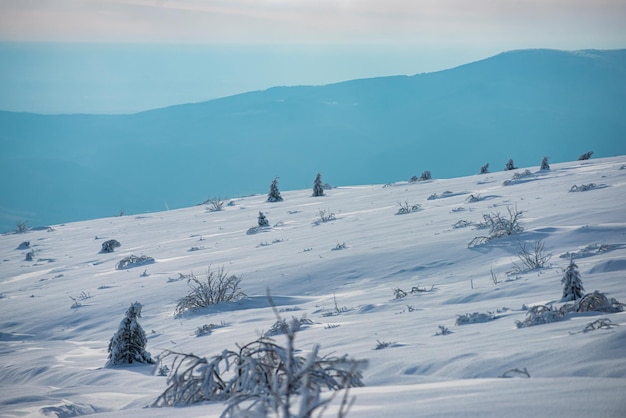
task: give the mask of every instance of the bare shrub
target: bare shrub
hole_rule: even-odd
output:
[[[301,330],[303,326],[312,325],[313,321],[304,317],[300,318],[293,317],[289,324],[286,319],[279,319],[271,326],[269,330],[262,334],[265,338],[284,334],[285,330],[289,330],[290,325],[293,332],[297,332]]]
[[[375,350],[379,350],[387,348],[392,346],[396,343],[394,342],[389,342],[377,340],[377,344],[374,349]]]
[[[465,220],[459,220],[451,227],[454,229],[458,229],[467,227],[473,224],[472,223],[472,222]]]
[[[440,325],[438,326],[439,330],[433,335],[438,336],[443,336],[448,335],[452,333],[448,328],[442,325]]]
[[[499,213],[483,214],[483,221],[477,225],[477,229],[489,229],[488,235],[475,237],[468,245],[470,247],[487,243],[494,239],[521,233],[524,229],[520,223],[523,213],[524,212],[517,209],[517,205],[513,208],[507,206],[508,217],[507,217]]]
[[[213,212],[222,211],[226,203],[226,201],[218,197],[214,197],[206,200],[203,204],[207,205],[207,209],[209,212]]]
[[[597,188],[601,188],[606,186],[598,186],[597,184],[593,183],[590,183],[586,184],[578,185],[574,185],[570,188],[569,192],[582,192],[592,190]]]
[[[618,326],[618,324],[614,323],[608,318],[601,318],[597,320],[587,324],[583,330],[581,331],[584,333],[597,330],[600,329],[610,329],[614,327]]]
[[[551,253],[546,253],[544,247],[544,242],[540,240],[535,242],[532,249],[528,249],[525,242],[517,242],[520,248],[520,252],[517,255],[521,262],[520,265],[514,263],[513,273],[518,274],[539,269],[544,268],[547,262],[551,259],[552,255]]]
[[[466,199],[467,202],[470,203],[475,203],[484,200],[479,193],[475,194],[470,194]]]
[[[313,222],[315,225],[319,225],[319,224],[328,222],[336,220],[336,217],[334,213],[329,211],[330,210],[319,210],[317,219]]]
[[[493,270],[491,267],[490,272],[492,281],[495,286],[496,286],[501,282],[498,279],[497,275]]]
[[[400,215],[403,214],[407,214],[418,211],[422,208],[420,204],[409,204],[408,201],[404,201],[406,202],[398,202],[399,206],[400,206],[396,214]]]
[[[16,224],[15,234],[16,233],[20,233],[18,234],[25,233],[30,229],[30,228],[28,224],[28,221],[18,221]]]
[[[500,376],[502,378],[522,377],[530,378],[531,377],[529,373],[526,368],[521,369],[517,368],[515,368],[507,371]]]
[[[201,281],[192,273],[187,278],[187,282],[190,289],[189,293],[185,296],[177,301],[177,305],[175,309],[175,316],[179,316],[191,312],[213,305],[226,302],[236,302],[247,296],[242,292],[239,286],[242,279],[240,276],[230,275],[221,266],[218,270],[213,270],[208,267],[205,281]]]
[[[314,411],[323,409],[333,398],[321,400],[322,390],[336,391],[344,389],[346,397],[348,388],[362,386],[362,371],[366,366],[367,362],[352,359],[345,355],[340,357],[318,356],[319,346],[315,345],[308,355],[296,355],[302,350],[297,350],[294,343],[299,320],[283,321],[274,307],[281,331],[286,337],[287,343],[285,347],[278,344],[271,338],[261,337],[234,350],[225,350],[210,358],[168,351],[158,360],[162,362],[168,357],[173,356],[172,371],[168,378],[168,386],[152,405],[156,407],[169,406],[184,406],[202,402],[218,401],[228,403],[222,417],[247,416],[254,411],[259,416],[274,415],[284,417],[311,417]],[[344,397],[341,408],[344,417],[352,403]],[[294,399],[299,396],[299,408],[295,412]]]

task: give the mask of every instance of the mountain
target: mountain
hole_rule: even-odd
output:
[[[555,161],[566,161],[592,149],[598,157],[626,153],[626,50],[595,51],[516,50],[442,72],[358,80],[323,86],[278,87],[195,104],[187,104],[128,115],[46,115],[0,112],[0,183],[3,195],[0,213],[2,230],[14,229],[16,221],[30,220],[31,225],[49,224],[126,213],[137,213],[187,206],[214,196],[236,196],[266,192],[273,177],[280,176],[280,187],[285,190],[309,187],[318,171],[332,185],[384,183],[405,179],[429,169],[435,177],[445,178],[475,173],[488,161],[493,171],[502,169],[510,157],[520,165],[538,164],[544,155]]]
[[[271,203],[262,195],[237,198],[217,212],[205,205],[147,214],[90,220],[0,236],[0,417],[35,417],[218,417],[226,407],[225,401],[200,402],[188,407],[149,408],[172,382],[186,380],[172,363],[172,352],[208,358],[235,351],[276,327],[277,315],[286,320],[305,318],[295,337],[295,354],[307,358],[319,345],[319,355],[368,361],[362,377],[363,387],[350,388],[346,399],[355,399],[348,418],[495,417],[621,417],[626,407],[626,312],[624,279],[626,268],[626,155],[616,157],[553,163],[548,171],[534,167],[447,179],[340,187],[326,190],[323,197],[311,197],[311,189],[283,191],[284,201]],[[106,367],[109,341],[116,334],[128,308],[137,301],[144,306],[137,321],[147,336],[145,348],[159,364]],[[241,300],[212,305],[175,316],[178,301],[191,293],[192,277],[207,284],[207,271],[221,269],[241,279],[238,286],[247,296]],[[586,295],[605,294],[614,312],[605,305],[576,302],[567,309],[561,281],[571,260],[576,264]],[[513,219],[512,235],[496,236],[480,226],[490,219]],[[255,376],[250,369],[233,372],[234,362],[217,370],[221,377]],[[340,391],[322,416],[336,417],[345,392]],[[543,312],[546,323],[518,328],[534,312]],[[152,257],[152,263],[119,265],[133,256]],[[260,210],[271,227],[256,228]],[[286,347],[285,335],[273,334],[274,343]],[[478,236],[493,236],[489,241],[469,246]],[[103,244],[116,239],[112,252],[102,252]],[[292,398],[292,412],[298,410],[299,398]],[[524,253],[539,263],[523,263]],[[413,210],[398,215],[401,204]],[[184,393],[194,393],[193,379]],[[258,389],[264,380],[250,378]],[[269,288],[275,311],[265,295]]]

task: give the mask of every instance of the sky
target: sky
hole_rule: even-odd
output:
[[[0,109],[51,113],[68,112],[125,113],[179,103],[200,101],[276,85],[323,84],[357,78],[436,71],[485,58],[507,50],[528,48],[583,49],[616,49],[626,47],[626,2],[622,0],[422,0],[221,0],[0,0],[0,59],[4,68],[0,73],[0,88],[3,92]]]

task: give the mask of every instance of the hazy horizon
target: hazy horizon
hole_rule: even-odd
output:
[[[180,104],[200,102],[278,86],[323,85],[350,80],[386,76],[411,75],[448,69],[504,52],[487,48],[472,50],[453,48],[442,50],[406,46],[368,47],[361,45],[310,45],[305,47],[290,45],[230,45],[226,46],[123,43],[0,43],[0,61],[12,64],[0,67],[0,110],[49,114],[77,113],[100,114],[120,114],[133,113]]]
[[[512,50],[545,48],[564,50],[626,48],[626,4],[619,0],[532,0],[527,2],[478,0],[469,5],[464,0],[389,1],[382,3],[369,0],[347,1],[230,0],[182,0],[175,2],[159,0],[103,0],[99,1],[51,0],[40,2],[0,1],[0,110],[46,113],[131,113],[184,103],[198,102],[276,86],[321,85],[355,79],[395,75],[409,75],[446,69]]]

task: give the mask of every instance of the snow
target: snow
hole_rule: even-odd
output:
[[[238,199],[220,211],[211,211],[204,205],[171,211],[54,225],[49,229],[0,236],[0,417],[73,416],[93,414],[100,417],[219,416],[225,406],[216,402],[183,408],[143,408],[153,403],[167,385],[152,365],[106,368],[108,343],[132,302],[144,305],[139,322],[148,337],[146,349],[155,357],[167,349],[208,357],[256,339],[277,321],[265,295],[268,288],[283,318],[304,316],[313,322],[296,334],[296,347],[307,352],[320,343],[320,354],[347,355],[370,362],[364,374],[365,387],[350,389],[349,396],[357,397],[348,417],[432,417],[623,416],[626,405],[626,312],[569,314],[564,321],[518,329],[514,321],[523,321],[529,306],[551,303],[560,307],[563,271],[573,253],[587,294],[597,290],[626,303],[626,214],[626,155],[608,158],[553,164],[548,172],[535,167],[443,180],[326,189],[324,197],[311,197],[311,190],[281,191],[284,202],[269,203],[265,193]],[[201,278],[210,266],[242,276],[241,288],[249,297],[238,303],[218,304],[196,313],[173,317],[177,300],[188,293],[187,282],[179,276],[192,273]],[[486,231],[473,228],[486,213],[507,213],[507,207],[523,211],[523,232],[468,249],[468,242]],[[541,239],[552,257],[544,269],[511,275],[521,241],[531,245]],[[154,257],[155,263],[117,270],[116,263],[129,255]],[[245,233],[256,225],[259,211],[263,211],[272,226],[259,234]],[[618,326],[581,333],[587,324],[604,317]],[[456,325],[457,317],[476,314],[493,320]],[[396,216],[400,203],[421,204],[419,211]],[[113,238],[122,244],[111,253],[100,253],[102,243]],[[607,186],[571,194],[572,184],[601,184]],[[341,403],[340,392],[324,415],[335,416]],[[209,324],[219,324],[209,335],[196,336],[196,329]],[[504,182],[527,169],[533,173],[521,182]],[[335,214],[335,219],[318,223],[321,210]],[[394,299],[394,288],[408,292],[404,298]],[[34,261],[25,261],[26,252],[34,250]],[[440,324],[452,333],[438,336]],[[23,241],[30,241],[30,248],[17,249]],[[468,226],[454,227],[460,219],[468,222]],[[529,377],[509,370],[528,370]],[[483,197],[469,203],[469,195]],[[410,293],[414,286],[427,291]],[[434,193],[445,198],[428,200]]]

